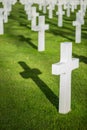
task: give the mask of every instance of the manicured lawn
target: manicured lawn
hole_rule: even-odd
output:
[[[81,44],[77,44],[74,42],[75,38],[75,27],[72,26],[72,21],[75,20],[75,13],[72,13],[70,18],[64,17],[64,26],[61,28],[57,27],[57,18],[54,11],[54,17],[52,20],[48,19],[47,14],[46,15],[46,23],[49,23],[50,29],[46,33],[46,50],[43,52],[37,52],[38,37],[38,33],[31,31],[31,26],[30,28],[31,23],[27,19],[27,17],[21,4],[17,3],[17,4],[13,6],[13,9],[9,18],[9,22],[4,25],[5,31],[4,35],[0,35],[0,130],[87,130],[87,12],[85,18],[85,25],[82,26],[82,40]],[[63,115],[58,113],[59,86],[59,76],[53,76],[51,70],[52,64],[58,62],[60,59],[60,42],[70,41],[73,42],[73,57],[80,58],[80,65],[79,69],[72,71],[72,110],[69,114]]]

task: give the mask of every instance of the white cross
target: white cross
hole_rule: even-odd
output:
[[[42,9],[43,2],[41,1],[37,2],[39,3],[39,10],[43,10]]]
[[[7,23],[8,22],[8,18],[9,12],[6,4],[4,4],[4,23]]]
[[[84,17],[85,15],[87,6],[85,1],[81,0],[80,3],[80,8],[81,12],[83,12]]]
[[[71,6],[69,1],[67,4],[67,17],[70,17],[70,12]]]
[[[31,10],[32,16],[31,27],[32,31],[33,29],[36,25],[36,17],[39,16],[39,13],[36,13],[36,7],[32,7],[32,12]]]
[[[28,20],[31,20],[32,18],[32,4],[34,3],[30,2],[25,5],[26,7],[25,6],[26,13],[28,16]]]
[[[56,15],[58,15],[58,26],[61,27],[63,26],[63,16],[65,13],[62,9],[62,4],[58,4],[58,12],[56,12]]]
[[[4,11],[1,7],[0,9],[0,34],[3,34],[4,32],[4,30],[3,23],[4,25],[3,20],[4,19],[3,16]]]
[[[53,8],[53,3],[50,3],[47,9],[49,10],[49,18],[52,19],[53,17],[53,12],[54,6]]]
[[[73,26],[76,26],[75,39],[76,44],[77,43],[81,43],[81,25],[85,24],[84,23],[84,20],[81,12],[77,12],[79,13],[76,13],[76,21],[73,22]]]
[[[12,6],[10,1],[4,1],[3,4],[5,9],[9,12],[12,10]]]
[[[60,61],[59,63],[52,64],[52,74],[56,75],[60,75],[60,86],[59,101],[59,113],[60,113],[64,114],[69,112],[71,109],[71,74],[72,70],[73,70],[79,67],[79,59],[75,58],[72,58],[72,43],[70,42],[64,42],[66,43],[61,43],[61,51],[60,58],[61,56]]]
[[[46,14],[47,2],[48,1],[44,0],[43,3],[43,13]]]
[[[74,1],[70,1],[71,7],[71,11],[74,12],[75,8],[75,2]]]
[[[48,30],[49,29],[49,25],[47,24],[45,24],[45,16],[39,16],[39,25],[37,26],[32,30],[37,31],[38,31],[38,51],[44,51],[45,49],[45,30]]]

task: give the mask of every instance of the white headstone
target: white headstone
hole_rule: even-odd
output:
[[[43,10],[42,9],[43,2],[41,1],[37,2],[39,3],[39,10]]]
[[[36,25],[36,17],[39,16],[39,13],[36,12],[36,7],[32,7],[32,12],[31,10],[32,16],[31,27],[32,31],[33,29]]]
[[[60,62],[58,63],[52,64],[52,74],[56,75],[60,75],[60,86],[59,101],[59,113],[65,114],[69,112],[71,109],[71,74],[72,70],[73,70],[79,67],[79,59],[75,58],[72,58],[72,43],[70,42],[64,42],[66,43],[61,43],[61,47]]]
[[[67,17],[70,17],[70,11],[71,7],[70,2],[67,2]]]
[[[32,18],[32,8],[33,0],[32,2],[28,2],[26,3],[25,1],[25,9],[26,13],[28,16],[28,20],[31,20]]]
[[[62,4],[58,4],[58,12],[56,12],[56,15],[58,15],[58,26],[61,27],[63,26],[63,16],[65,13],[62,9]]]
[[[48,30],[49,29],[49,25],[45,24],[45,16],[39,16],[39,25],[37,26],[32,30],[37,31],[38,31],[38,51],[44,51],[45,49],[45,30]]]
[[[71,12],[74,12],[75,8],[75,2],[71,0],[70,2],[71,6]]]
[[[84,23],[84,20],[82,15],[81,12],[77,12],[79,13],[76,13],[76,21],[73,22],[73,26],[76,26],[75,39],[76,44],[77,43],[81,43],[81,25],[85,24]]]
[[[53,7],[52,3],[50,3],[47,9],[49,10],[49,18],[52,19],[53,17]]]
[[[8,21],[8,17],[9,13],[7,9],[4,8],[4,23],[7,23]]]
[[[3,15],[4,11],[1,7],[0,12],[0,34],[4,34],[4,28],[3,23],[4,25],[3,20]]]
[[[45,0],[43,2],[43,13],[46,14],[47,8],[47,1]]]

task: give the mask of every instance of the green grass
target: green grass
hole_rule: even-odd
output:
[[[9,18],[9,22],[5,24],[5,31],[4,35],[0,35],[0,130],[86,130],[87,128],[87,97],[86,99],[87,93],[87,12],[85,18],[85,25],[82,26],[82,40],[81,44],[77,44],[74,42],[75,38],[75,27],[72,26],[72,21],[75,20],[75,13],[72,13],[70,18],[64,17],[64,27],[60,28],[56,26],[57,24],[57,17],[54,17],[53,20],[49,20],[46,13],[46,23],[50,23],[50,30],[46,31],[46,50],[43,52],[37,52],[38,37],[38,33],[31,31],[30,26],[30,21],[27,21],[27,17],[23,9],[23,6],[17,3],[17,4],[13,6],[13,9]],[[69,114],[63,115],[58,113],[59,86],[59,76],[53,76],[51,70],[52,64],[58,62],[60,59],[60,42],[71,41],[73,42],[73,57],[76,57],[80,59],[80,65],[79,69],[72,71],[72,110]]]

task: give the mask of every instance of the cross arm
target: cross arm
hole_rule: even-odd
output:
[[[59,75],[63,73],[64,73],[65,64],[63,62],[59,62],[59,63],[52,64],[52,74],[55,75]]]
[[[60,62],[58,63],[52,64],[52,74],[57,75],[59,75],[70,72],[75,69],[79,67],[79,59],[77,58],[72,58],[71,61],[64,62]]]
[[[49,29],[49,25],[48,24],[44,26],[39,26],[39,25],[34,27],[34,29],[32,30],[37,31],[44,31]]]
[[[59,12],[61,11],[59,11],[55,13],[57,14],[55,15],[64,15],[66,13],[63,11]]]
[[[35,17],[39,16],[39,13],[36,13],[32,15],[32,18]]]
[[[80,23],[76,21],[73,21],[73,26],[81,25],[80,24]]]
[[[4,11],[4,9],[2,8],[0,8],[0,13],[1,15]]]
[[[79,67],[79,59],[77,58],[72,58],[72,70],[73,70]]]

